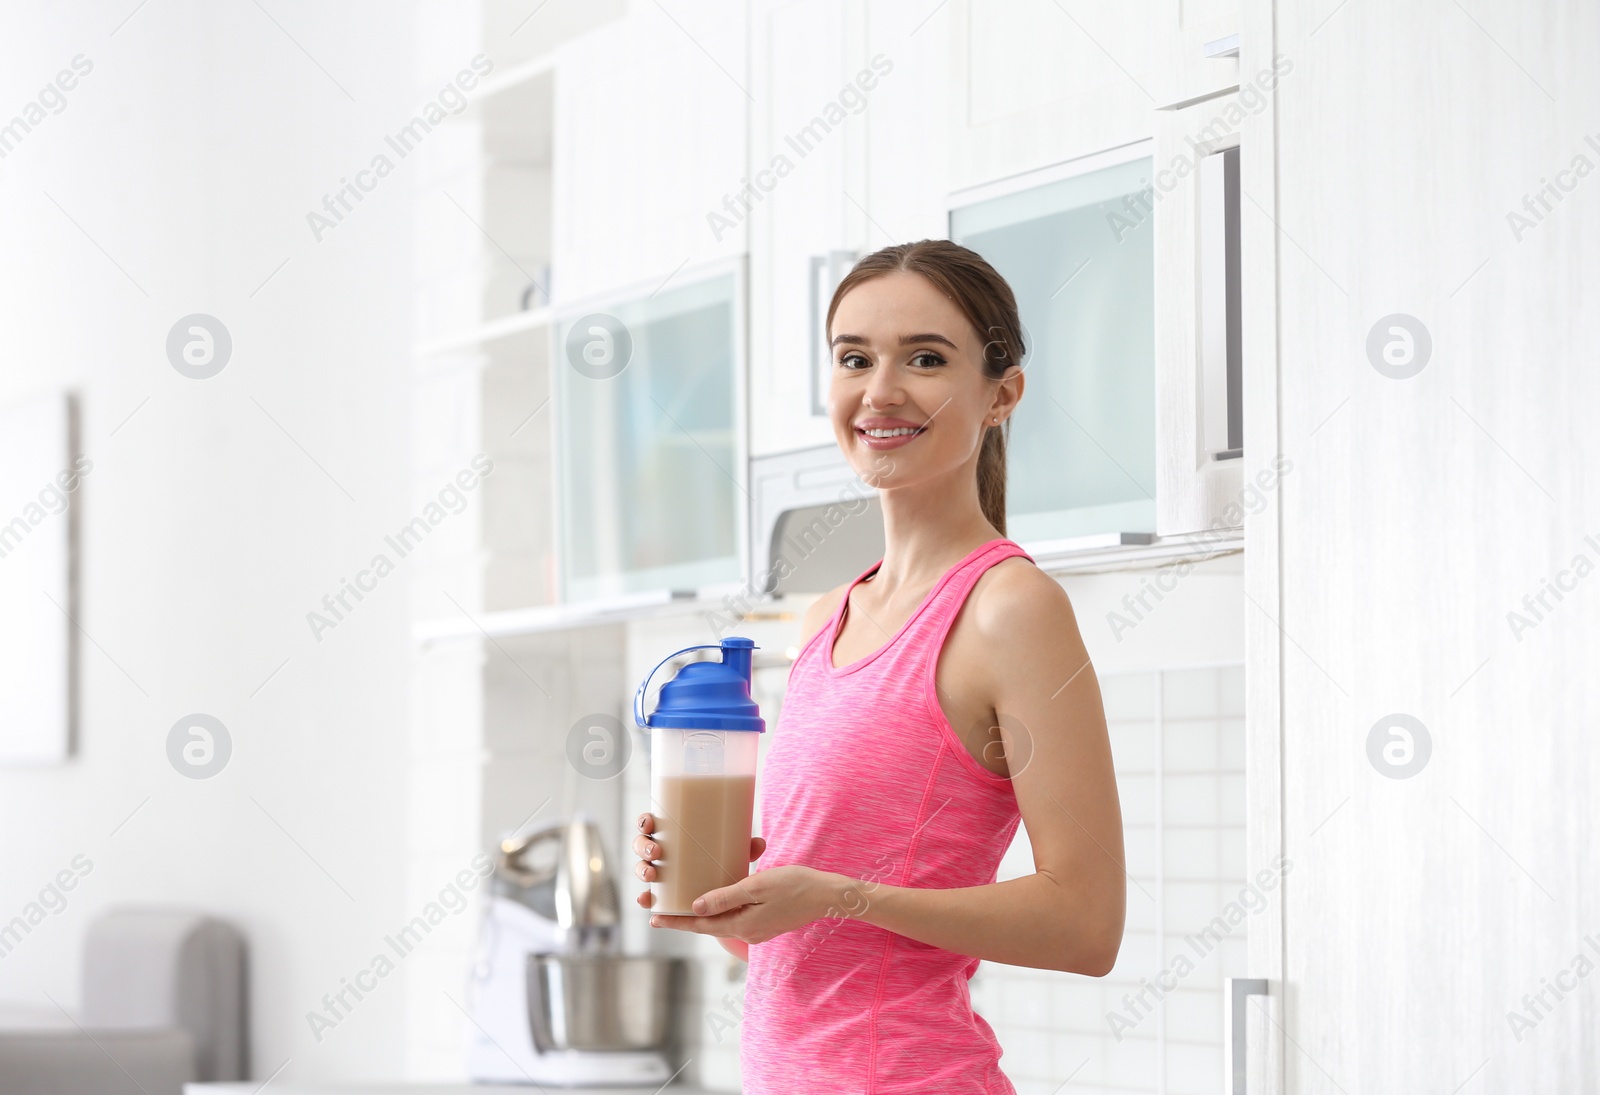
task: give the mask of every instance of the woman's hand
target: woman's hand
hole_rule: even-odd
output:
[[[655,863],[660,861],[662,849],[652,837],[655,831],[655,820],[652,813],[640,814],[637,823],[639,831],[632,843],[633,852],[641,857],[634,870],[636,877],[645,882],[655,882],[658,872]],[[752,837],[749,859],[752,863],[764,853],[766,842],[762,837]],[[642,907],[649,908],[652,902],[652,895],[648,889],[639,894],[635,901]]]
[[[831,881],[836,877],[801,865],[789,865],[756,872],[735,884],[710,891],[693,902],[698,915],[657,914],[651,917],[651,925],[695,932],[758,944],[824,916],[831,902]],[[661,856],[661,846],[651,838],[655,830],[654,816],[646,812],[639,817],[640,832],[633,840],[633,849],[641,858],[635,868],[636,877],[648,883],[655,880],[658,872],[654,862]],[[751,862],[759,858],[767,846],[764,838],[754,837],[751,844]],[[652,896],[647,889],[635,899],[641,907],[650,908]]]

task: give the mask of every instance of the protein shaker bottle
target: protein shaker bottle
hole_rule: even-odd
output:
[[[652,669],[638,689],[634,703],[635,722],[650,735],[652,812],[658,824],[652,838],[660,845],[656,880],[651,883],[651,912],[693,915],[692,902],[707,892],[747,878],[754,811],[759,735],[766,728],[750,692],[753,640],[730,636],[718,644],[702,644],[675,652]],[[681,654],[700,649],[721,649],[721,662],[701,661],[689,663],[661,687],[655,709],[647,719],[641,711],[646,691],[657,669]]]

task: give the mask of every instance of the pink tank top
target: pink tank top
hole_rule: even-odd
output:
[[[768,846],[753,871],[795,863],[897,887],[956,888],[991,884],[1021,821],[1011,782],[980,766],[946,720],[935,694],[937,655],[970,589],[991,565],[1027,552],[1006,538],[976,548],[941,578],[897,634],[873,654],[840,669],[832,665],[832,647],[849,601],[849,592],[792,665],[778,724],[760,776],[761,829]],[[749,948],[749,969],[741,1027],[742,1095],[930,1093],[945,1095],[1013,1095],[1015,1088],[998,1067],[1001,1049],[989,1025],[972,1010],[968,983],[980,960],[937,948],[850,917],[843,911]],[[850,589],[877,571],[880,561],[851,583]]]

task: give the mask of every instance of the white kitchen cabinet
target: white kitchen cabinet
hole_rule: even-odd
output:
[[[666,285],[679,271],[744,253],[746,245],[743,229],[719,230],[748,172],[745,142],[747,114],[755,101],[747,84],[745,4],[740,0],[710,0],[702,4],[676,6],[672,16],[655,4],[633,5],[627,17],[562,45],[556,55],[551,296],[556,306],[651,279]]]
[[[868,144],[864,152],[866,167],[862,193],[852,193],[864,231],[863,244],[868,251],[890,244],[945,236],[948,195],[952,187],[950,165],[952,142],[949,113],[955,96],[950,77],[953,20],[922,0],[874,0],[865,11],[867,60],[878,60],[888,71],[869,95],[870,105],[863,115]]]
[[[943,236],[949,148],[948,103],[949,22],[906,0],[867,5],[860,0],[762,0],[754,5],[750,198],[752,452],[758,456],[833,443],[825,408],[829,370],[823,323],[833,288],[858,257],[890,244]]]
[[[1179,110],[1158,112],[1150,202],[1155,234],[1155,317],[1158,533],[1163,536],[1242,527],[1242,446],[1252,440],[1243,436],[1240,237],[1242,206],[1247,203],[1238,186],[1238,159],[1251,151],[1240,147],[1240,128],[1252,113],[1236,92]]]
[[[845,0],[764,0],[753,5],[755,63],[753,67],[749,231],[751,262],[751,450],[758,455],[830,442],[833,434],[821,407],[826,401],[818,359],[821,353],[820,314],[826,310],[828,282],[814,292],[811,277],[824,275],[831,258],[835,281],[860,251],[864,236],[852,222],[849,195],[861,195],[862,158],[857,150],[865,145],[863,111],[871,93],[853,83],[861,41],[858,22],[848,18]]]
[[[1237,88],[1240,84],[1239,50],[1240,0],[1159,0],[1149,33],[1153,62],[1148,88],[1161,108],[1177,108]]]
[[[1024,329],[1026,390],[1008,429],[1008,535],[1026,545],[1074,540],[1137,533],[1131,542],[1147,542],[1156,528],[1156,435],[1152,224],[1148,212],[1149,141],[953,196],[949,236],[983,255],[1012,286]]]
[[[594,298],[558,312],[552,372],[556,433],[558,564],[566,603],[601,601],[656,590],[689,590],[737,583],[742,579],[747,463],[743,435],[743,262],[738,260],[684,273],[671,287],[655,292],[647,282],[613,298]]]
[[[1151,110],[1158,105],[1152,85],[1149,13],[1145,4],[1057,4],[1047,0],[1009,0],[1005,3],[951,0],[948,13],[934,14],[933,20],[950,20],[951,126],[951,189],[966,188],[1128,144],[1151,136]]]

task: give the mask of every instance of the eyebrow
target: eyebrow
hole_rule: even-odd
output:
[[[953,350],[959,349],[952,341],[940,334],[931,332],[901,336],[898,343],[902,346],[906,346],[921,343],[934,343],[943,344]],[[864,336],[849,334],[841,334],[834,337],[830,346],[845,344],[865,346],[869,344]]]

